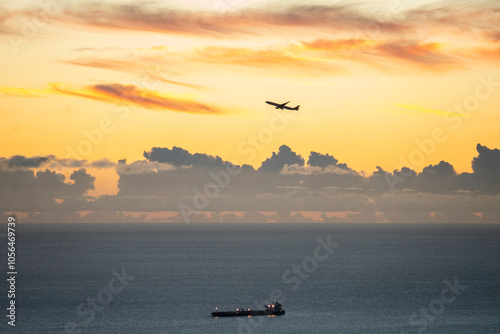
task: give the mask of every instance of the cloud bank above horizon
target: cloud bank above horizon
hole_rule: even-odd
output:
[[[449,162],[442,161],[436,165],[428,165],[420,173],[406,167],[390,172],[379,167],[370,175],[364,175],[339,162],[334,156],[312,151],[306,160],[284,144],[256,169],[248,165],[237,166],[219,157],[200,153],[192,154],[179,147],[167,148],[155,147],[143,153],[145,160],[128,163],[124,160],[115,163],[108,160],[89,162],[85,160],[58,159],[54,156],[45,156],[0,158],[1,211],[7,214],[12,211],[26,213],[28,222],[61,222],[73,217],[75,222],[91,221],[92,217],[107,217],[104,221],[156,221],[145,217],[155,212],[169,212],[170,216],[159,220],[166,222],[183,222],[183,218],[188,217],[190,221],[244,221],[248,222],[287,221],[310,221],[302,213],[322,212],[314,221],[335,222],[443,222],[447,221],[466,222],[494,222],[500,215],[500,151],[477,144],[478,155],[471,160],[473,173],[457,173]],[[95,177],[85,170],[115,169],[119,177],[117,195],[88,196],[88,191],[94,189]],[[61,171],[68,168],[73,171],[68,181]],[[127,215],[123,212],[135,212],[136,216]],[[79,213],[86,212],[82,217]]]

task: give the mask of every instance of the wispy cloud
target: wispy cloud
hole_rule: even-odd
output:
[[[195,51],[192,59],[199,62],[215,64],[223,66],[226,65],[250,67],[266,71],[270,70],[279,72],[284,71],[289,75],[295,73],[315,75],[344,74],[348,72],[341,66],[332,62],[328,59],[314,58],[292,45],[293,46],[254,48],[237,48],[214,46],[200,48]]]
[[[56,19],[71,24],[105,28],[203,36],[225,37],[247,35],[265,35],[283,33],[280,29],[301,28],[321,29],[325,32],[339,33],[339,31],[356,32],[374,29],[382,33],[408,35],[420,30],[425,30],[432,35],[445,31],[453,33],[467,31],[471,33],[480,32],[489,32],[494,39],[498,33],[497,14],[498,10],[496,1],[487,1],[472,4],[464,1],[459,1],[426,6],[408,11],[386,9],[386,19],[378,18],[375,12],[355,4],[276,6],[272,8],[263,6],[226,12],[182,10],[174,9],[153,3],[142,4],[122,3],[88,3],[63,10]],[[0,24],[12,17],[33,15],[35,9],[5,13],[0,16]]]
[[[493,31],[487,31],[485,34],[485,36],[493,42],[500,42],[500,30],[495,30]]]
[[[129,60],[107,59],[77,59],[75,60],[71,60],[63,61],[63,63],[74,65],[112,70],[118,70],[122,71],[126,70],[130,70],[132,65]]]
[[[177,10],[149,4],[111,4],[95,3],[82,9],[67,10],[59,19],[68,23],[111,29],[117,29],[203,36],[224,37],[261,34],[277,28],[288,28],[292,27],[307,28],[324,28],[340,30],[358,29],[365,26],[377,24],[378,28],[384,31],[405,30],[406,24],[398,22],[379,22],[374,18],[364,14],[354,5],[311,5],[291,6],[275,10],[270,10],[265,8],[255,9],[243,9],[239,11],[224,12],[198,12]]]
[[[24,88],[8,87],[0,87],[0,96],[7,96],[28,97],[41,97],[46,95],[52,91],[48,89],[28,89]]]
[[[108,102],[114,102],[118,100],[126,101],[147,109],[154,110],[168,110],[195,114],[216,115],[221,115],[229,113],[229,111],[212,105],[202,103],[189,99],[184,99],[166,95],[153,91],[140,88],[133,85],[123,85],[116,82],[111,84],[100,84],[89,86],[81,90],[77,90],[59,85],[53,85],[54,90],[60,93],[90,99],[98,100]]]
[[[104,84],[97,84],[78,89],[63,83],[55,83],[51,85],[51,89],[31,89],[7,87],[0,87],[0,93],[4,96],[41,97],[50,94],[63,94],[88,99],[111,103],[118,101],[125,101],[141,107],[152,110],[167,110],[187,113],[207,115],[222,115],[236,112],[236,111],[223,108],[189,99],[166,95],[159,92],[145,89],[132,85],[123,85],[118,83]]]
[[[341,75],[349,73],[345,61],[355,61],[373,68],[382,68],[387,72],[396,70],[413,71],[423,69],[438,71],[449,70],[463,67],[458,57],[451,55],[440,43],[396,42],[391,42],[363,39],[318,39],[310,41],[302,41],[298,44],[292,44],[281,46],[272,46],[260,48],[236,48],[213,46],[200,48],[195,51],[192,60],[221,66],[228,65],[251,67],[263,70],[281,71],[285,70],[287,74],[296,73],[303,75],[321,76],[330,75]]]
[[[135,53],[137,53],[139,56],[120,59],[109,57],[96,57],[88,58],[82,57],[72,60],[66,60],[61,62],[63,63],[73,65],[96,68],[116,71],[137,73],[145,70],[143,63],[146,62],[159,66],[160,68],[164,63],[159,59],[155,59],[153,60],[146,58],[140,56],[141,49]],[[147,71],[147,75],[154,79],[169,84],[181,86],[188,88],[202,90],[206,90],[206,88],[202,86],[194,84],[168,79],[154,71]]]
[[[303,41],[302,44],[307,50],[322,52],[321,57],[327,57],[332,55],[338,57],[343,57],[369,64],[375,65],[391,64],[392,66],[397,65],[387,60],[404,62],[400,65],[407,65],[410,63],[418,68],[425,68],[433,70],[441,70],[453,68],[462,67],[459,58],[447,51],[442,44],[434,42],[430,43],[426,42],[408,41],[391,41],[360,39],[339,39],[335,40],[321,39],[317,39],[309,42]]]
[[[335,75],[348,73],[341,61],[348,59],[385,71],[416,70],[446,71],[460,69],[486,61],[496,62],[500,53],[500,31],[498,27],[498,5],[494,0],[474,4],[464,1],[428,5],[408,11],[397,9],[382,9],[383,20],[377,13],[358,4],[261,6],[226,12],[185,10],[174,9],[159,3],[136,4],[115,2],[111,3],[94,2],[70,6],[51,17],[51,21],[86,27],[96,27],[106,31],[137,31],[204,38],[203,43],[195,49],[174,52],[164,46],[136,50],[133,56],[125,56],[117,54],[124,51],[111,48],[97,57],[82,57],[63,61],[67,64],[120,71],[138,71],[138,65],[144,60],[170,65],[174,58],[189,72],[194,61],[206,64],[242,66],[266,71],[298,73],[313,76]],[[34,17],[36,10],[26,10],[0,13],[0,31],[18,34],[23,32],[15,31],[16,25],[7,25],[10,19]],[[261,35],[270,39],[269,45],[245,46],[232,47],[216,43],[225,40],[257,40]],[[198,85],[164,76],[156,78],[165,83],[196,89],[205,89]],[[92,47],[80,49],[93,51]]]
[[[401,43],[394,42],[383,44],[374,49],[381,54],[390,58],[395,58],[411,62],[418,65],[431,68],[433,69],[440,68],[457,64],[453,57],[446,54],[442,47],[439,43],[407,43],[403,42]]]
[[[80,52],[92,51],[92,56],[80,56],[75,59],[61,61],[64,64],[89,67],[108,70],[133,73],[138,75],[142,75],[146,72],[151,79],[157,80],[168,84],[180,86],[193,89],[206,90],[206,88],[202,86],[177,80],[173,80],[169,78],[165,78],[165,75],[172,76],[176,74],[169,71],[163,74],[162,68],[166,67],[165,57],[169,59],[177,55],[164,46],[155,46],[150,48],[121,49],[117,48],[110,48],[90,49],[86,48],[74,50]],[[168,61],[169,68],[173,66],[171,61]]]

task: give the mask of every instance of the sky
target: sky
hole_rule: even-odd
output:
[[[498,222],[499,163],[500,47],[500,7],[496,1],[289,1],[241,0],[128,2],[127,1],[0,1],[0,119],[4,129],[0,133],[0,187],[3,213],[16,212],[29,222],[102,220],[201,221],[312,221],[437,222],[464,220]],[[213,180],[210,173],[226,173],[229,165],[243,166],[227,185],[209,188],[218,193],[209,199],[202,189]],[[276,110],[264,101],[300,105],[300,111]],[[195,205],[203,196],[208,200],[206,205]]]

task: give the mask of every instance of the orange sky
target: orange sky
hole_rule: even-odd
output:
[[[382,1],[375,4],[325,6],[325,2],[287,2],[247,1],[217,2],[212,7],[201,1],[133,5],[112,1],[89,5],[78,1],[64,7],[45,8],[37,1],[17,5],[1,4],[0,29],[2,74],[0,81],[1,156],[24,155],[52,155],[93,161],[105,158],[115,161],[126,158],[130,161],[141,159],[143,151],[151,148],[179,146],[190,151],[212,154],[237,163],[248,163],[257,166],[283,143],[305,157],[311,150],[330,154],[356,170],[372,173],[378,165],[390,171],[406,165],[416,170],[443,160],[450,162],[458,172],[469,171],[477,142],[490,147],[500,147],[498,106],[500,102],[500,72],[498,66],[500,32],[490,2],[473,6],[451,3],[414,2]],[[301,110],[289,118],[286,126],[266,137],[275,113],[265,100],[301,106]],[[99,187],[112,193],[114,176],[98,178]],[[454,6],[453,14],[442,15],[449,6]],[[252,137],[257,138],[258,146],[251,146]],[[257,155],[248,154],[252,147]]]

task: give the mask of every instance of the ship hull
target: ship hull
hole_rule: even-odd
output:
[[[277,311],[261,310],[252,310],[250,311],[240,311],[218,312],[213,312],[212,315],[214,317],[227,317],[246,316],[277,316],[286,314],[284,310]]]

